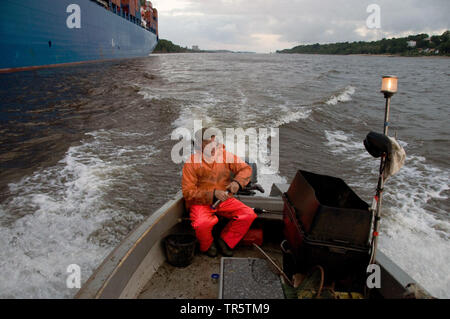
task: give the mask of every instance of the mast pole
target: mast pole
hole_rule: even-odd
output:
[[[380,215],[382,203],[382,198],[384,187],[384,179],[383,175],[386,159],[387,154],[383,154],[380,162],[379,177],[378,181],[376,194],[375,199],[377,204],[376,209],[374,224],[374,230],[372,236],[372,248],[370,260],[369,264],[373,264],[375,262],[376,252],[378,241],[379,230],[380,220]],[[384,135],[388,136],[389,121],[390,109],[390,100],[393,94],[385,92],[384,94],[386,101],[385,107],[384,130]]]

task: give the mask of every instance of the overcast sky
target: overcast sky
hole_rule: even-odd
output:
[[[186,46],[199,45],[201,49],[225,49],[238,51],[271,52],[301,44],[324,43],[381,39],[419,33],[440,34],[449,28],[450,0],[152,0],[153,4],[159,11],[159,26],[160,38],[168,39],[179,45]],[[370,4],[378,4],[381,10],[381,29],[368,29],[365,22],[370,14],[365,11]]]

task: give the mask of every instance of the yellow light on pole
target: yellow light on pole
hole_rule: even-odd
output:
[[[398,88],[398,78],[395,76],[383,76],[382,79],[382,83],[381,92],[385,94],[391,96],[397,92]]]

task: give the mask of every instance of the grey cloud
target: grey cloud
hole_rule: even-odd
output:
[[[276,1],[264,0],[241,1],[237,0],[189,0],[186,8],[179,10],[175,9],[169,13],[165,12],[160,15],[160,28],[162,37],[184,45],[198,44],[202,47],[210,49],[216,49],[233,47],[256,51],[263,51],[267,49],[259,42],[255,41],[254,34],[266,34],[279,35],[278,44],[323,43],[346,41],[373,40],[374,33],[361,34],[357,29],[365,27],[365,22],[369,14],[365,11],[368,5],[374,3],[381,6],[381,31],[376,35],[389,37],[403,34],[407,32],[419,33],[424,32],[430,33],[449,28],[448,17],[450,6],[450,0],[432,0],[428,1],[412,0],[397,1],[387,0],[280,0]],[[270,50],[281,49],[286,47],[275,47]]]

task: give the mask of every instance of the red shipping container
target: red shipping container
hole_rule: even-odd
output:
[[[122,10],[123,10],[125,14],[129,14],[130,12],[130,0],[121,0],[122,6]]]
[[[153,8],[154,25],[154,28],[156,32],[157,37],[158,35],[158,12],[156,8]]]
[[[240,245],[247,246],[252,246],[253,244],[254,243],[258,245],[258,246],[262,246],[263,242],[263,230],[261,229],[249,229],[249,231],[247,233],[240,242]]]
[[[131,0],[130,2],[129,0],[129,11],[130,15],[135,16],[136,10],[135,4],[135,0]]]
[[[133,16],[137,16],[137,14],[139,10],[138,0],[130,0],[129,4],[130,14]]]

